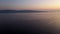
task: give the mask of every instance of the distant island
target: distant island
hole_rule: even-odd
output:
[[[0,13],[27,13],[38,12],[49,12],[47,11],[42,11],[30,10],[0,10]]]

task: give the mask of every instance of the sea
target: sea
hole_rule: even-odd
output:
[[[36,12],[34,13],[0,13],[0,33],[6,33],[11,34],[9,33],[13,34],[11,33],[16,34],[60,34],[60,12]]]

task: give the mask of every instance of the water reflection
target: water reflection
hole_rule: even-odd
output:
[[[1,13],[0,16],[0,21],[1,27],[0,25],[1,29],[0,30],[6,30],[9,31],[7,30],[15,32],[17,31],[21,33],[24,33],[22,32],[27,33],[37,33],[35,34],[39,33],[37,34],[42,33],[42,34],[45,33],[51,34],[56,33],[54,34],[59,33],[60,29],[60,12],[44,12],[40,13],[7,13],[9,14],[5,13],[6,14]],[[5,29],[3,29],[3,28],[4,28]]]
[[[58,31],[60,31],[60,12],[47,12],[47,13],[25,13],[22,15],[24,17],[21,19],[26,20],[31,22],[34,23],[33,25],[35,24],[35,28],[38,28],[38,31],[40,29],[44,30],[44,29],[48,29],[49,32],[51,30],[51,32],[57,33]],[[20,17],[18,16],[18,17]],[[19,19],[19,18],[18,18]],[[28,23],[29,23],[29,22]],[[36,24],[35,23],[36,23]],[[33,26],[34,27],[34,26]],[[37,26],[37,27],[36,27]]]

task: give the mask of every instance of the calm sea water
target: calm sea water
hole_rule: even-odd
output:
[[[0,13],[0,32],[3,33],[11,33],[24,34],[59,34],[60,30],[60,12],[42,12],[40,13]]]

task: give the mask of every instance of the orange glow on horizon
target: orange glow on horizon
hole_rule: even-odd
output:
[[[48,6],[42,7],[44,6],[38,7],[40,6],[37,6],[33,7],[26,7],[20,8],[22,7],[16,7],[17,10],[22,9],[20,10],[25,9],[30,10],[28,9],[33,10],[59,10],[60,8],[60,6]]]

